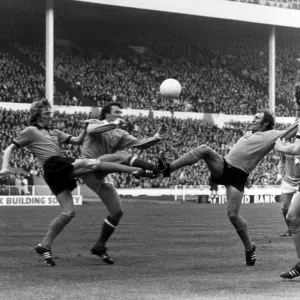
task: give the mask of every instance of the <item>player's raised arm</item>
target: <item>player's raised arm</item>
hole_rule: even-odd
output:
[[[295,142],[293,143],[286,142],[284,139],[278,139],[275,144],[275,150],[285,154],[295,155],[300,154],[300,131],[297,132],[297,133]]]
[[[70,137],[68,140],[68,142],[69,144],[80,145],[83,143],[85,137],[88,132],[88,129],[86,129],[90,126],[99,126],[99,122],[102,122],[97,119],[89,119],[84,121],[83,120],[84,125],[83,127],[83,131],[81,132],[79,136],[75,137]]]
[[[123,137],[121,145],[120,143],[120,145],[119,149],[127,148],[128,147],[132,147],[140,149],[146,149],[154,145],[163,139],[166,135],[168,131],[168,127],[167,125],[163,123],[160,127],[157,133],[152,137],[143,139],[139,139],[129,134]]]
[[[284,131],[282,135],[281,134],[280,139],[283,139],[288,140],[294,137],[295,137],[295,136],[299,130],[298,128],[299,124],[299,120],[298,120],[293,124],[288,128],[288,129]]]
[[[127,123],[127,122],[121,118],[119,118],[109,123],[98,120],[99,121],[91,124],[90,123],[87,129],[87,133],[91,135],[98,135],[111,130],[115,129],[120,126],[128,124]]]

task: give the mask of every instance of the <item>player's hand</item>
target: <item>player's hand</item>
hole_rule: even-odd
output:
[[[275,143],[275,148],[274,146],[275,150],[276,150],[280,152],[282,152],[289,143],[284,140],[286,139],[277,139]]]
[[[112,123],[114,123],[118,126],[120,127],[125,126],[127,125],[127,121],[122,118],[118,118]]]
[[[168,125],[167,125],[164,123],[162,123],[158,131],[158,134],[161,136],[165,136],[167,133],[169,128]]]
[[[252,135],[252,131],[247,131],[244,136],[244,138],[248,138]]]
[[[98,119],[88,119],[83,121],[84,125],[84,129],[87,130],[88,126],[88,125],[93,124],[99,124],[102,122]]]
[[[88,124],[98,124],[102,122],[98,119],[86,119],[88,120],[84,120],[83,123]]]

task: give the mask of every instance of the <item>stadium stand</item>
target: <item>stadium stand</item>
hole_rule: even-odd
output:
[[[83,50],[77,46],[67,50],[57,46],[55,57],[55,74],[61,85],[56,84],[55,103],[62,105],[83,106],[96,105],[100,107],[112,100],[121,101],[125,107],[137,109],[147,109],[151,107],[156,110],[166,110],[234,114],[253,114],[258,108],[268,107],[268,51],[266,39],[251,39],[245,38],[228,39],[226,35],[222,38],[203,37],[193,45],[171,38],[163,41],[150,35],[147,40],[140,41],[140,36],[134,39],[121,35],[123,40],[116,35],[115,42],[121,45],[119,53],[111,50],[111,47],[103,45],[100,52],[92,48]],[[38,44],[10,41],[7,49],[2,49],[0,63],[2,67],[0,94],[2,101],[21,102],[31,102],[45,92],[43,71],[45,53]],[[277,43],[276,92],[276,116],[292,116],[294,106],[291,93],[293,84],[298,81],[300,73],[299,64],[296,60],[298,56],[299,42],[291,38],[283,40],[279,38]],[[161,98],[158,92],[160,82],[169,76],[178,80],[182,83],[183,90],[179,99],[172,101]],[[143,45],[143,51],[148,51],[150,55],[141,55],[127,46],[138,41]],[[63,81],[65,87],[61,89]]]

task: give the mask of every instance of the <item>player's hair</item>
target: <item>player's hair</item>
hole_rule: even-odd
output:
[[[275,123],[275,118],[274,113],[267,109],[262,109],[257,112],[264,113],[263,122],[266,126],[265,129],[265,131],[274,129]]]
[[[51,108],[51,106],[50,102],[46,99],[41,99],[41,100],[33,102],[30,108],[29,114],[30,112],[29,124],[32,125],[36,125],[38,116],[41,116],[41,112],[44,108],[48,107]]]
[[[104,120],[106,118],[106,114],[111,112],[111,108],[112,106],[116,106],[120,108],[121,109],[123,108],[121,104],[116,102],[111,102],[107,104],[101,109],[101,112],[99,118],[100,120]]]

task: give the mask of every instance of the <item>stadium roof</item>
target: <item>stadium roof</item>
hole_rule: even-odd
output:
[[[184,1],[178,0],[114,0],[72,0],[77,1],[100,4],[126,7],[143,9],[176,13],[199,16],[250,22],[263,24],[283,26],[294,27],[300,28],[300,10],[283,8],[271,6],[260,5],[249,3],[238,2],[225,0],[186,0]]]
[[[76,42],[75,35],[84,37],[90,35],[99,36],[104,25],[113,27],[122,26],[125,24],[137,24],[136,28],[142,24],[155,24],[159,23],[183,34],[199,38],[199,33],[206,30],[209,32],[226,33],[233,36],[238,35],[263,37],[267,37],[269,33],[269,26],[261,24],[222,19],[210,17],[202,17],[177,13],[173,13],[146,9],[139,9],[128,7],[89,3],[92,1],[99,3],[121,4],[128,6],[134,2],[150,5],[157,4],[158,0],[112,0],[108,1],[98,0],[81,1],[73,0],[55,0],[55,38],[70,39]],[[44,39],[45,33],[45,6],[46,0],[1,0],[0,18],[1,22],[0,31],[0,36],[7,36],[12,37],[16,34],[17,36],[25,39],[37,36]],[[300,30],[297,28],[277,27],[277,37],[293,36],[298,38],[300,34]],[[285,11],[292,12],[292,9],[275,8],[284,14]],[[176,3],[179,1],[173,0],[161,0],[162,3]],[[171,10],[175,11],[175,7],[169,5]],[[193,0],[186,0],[182,3],[188,3]],[[197,3],[205,1],[207,0],[196,0]],[[231,2],[226,0],[220,0],[223,2]],[[249,4],[241,3],[247,7]],[[296,12],[300,15],[300,10]],[[166,6],[162,5],[162,9]]]

